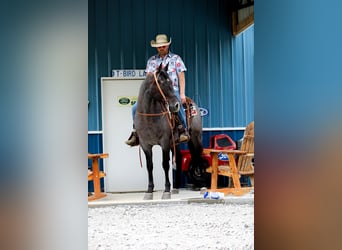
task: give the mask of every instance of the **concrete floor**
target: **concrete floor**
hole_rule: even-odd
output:
[[[113,193],[107,193],[107,196],[93,201],[88,201],[88,207],[96,207],[116,205],[139,204],[148,204],[171,203],[189,203],[194,202],[201,203],[199,202],[212,203],[225,203],[254,204],[254,190],[242,196],[238,196],[228,195],[219,200],[205,199],[203,197],[203,192],[185,189],[179,189],[179,193],[171,194],[171,199],[166,200],[162,200],[161,198],[163,191],[155,191],[153,194],[153,200],[143,200],[145,193],[143,192]]]

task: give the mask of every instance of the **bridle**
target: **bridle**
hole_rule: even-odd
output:
[[[164,111],[160,113],[142,113],[137,111],[136,113],[143,116],[160,116],[164,115],[169,114],[169,118],[168,120],[170,125],[171,121],[171,113],[169,109],[169,105],[167,101],[167,99],[165,95],[162,90],[158,81],[158,78],[155,71],[153,74],[155,82],[161,95],[162,95],[164,103],[164,105],[161,105]],[[174,124],[173,125],[174,127]]]

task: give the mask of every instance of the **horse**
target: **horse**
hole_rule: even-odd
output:
[[[179,188],[180,182],[182,158],[180,150],[175,138],[177,134],[177,130],[175,124],[176,117],[182,105],[175,94],[172,85],[172,81],[167,72],[168,68],[168,64],[163,68],[161,63],[157,70],[152,74],[148,74],[140,87],[137,103],[137,110],[134,119],[135,128],[139,138],[139,144],[145,155],[148,174],[148,187],[144,197],[145,200],[152,200],[154,191],[152,150],[153,145],[160,145],[162,150],[162,165],[165,175],[165,189],[161,199],[171,199],[171,186],[169,178],[170,158],[170,152],[171,150],[176,166],[176,183],[174,188]],[[190,138],[188,142],[188,146],[194,163],[202,164],[202,153],[203,149],[202,142],[202,121],[197,105],[193,102],[187,102],[187,121]]]

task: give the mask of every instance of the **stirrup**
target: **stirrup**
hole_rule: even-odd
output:
[[[189,136],[185,127],[181,124],[179,125],[178,126],[178,132],[179,136],[178,141],[182,143],[182,142],[186,142],[189,141]]]
[[[181,133],[183,134],[180,134],[179,138],[179,142],[185,142],[189,141],[189,136],[185,133]]]

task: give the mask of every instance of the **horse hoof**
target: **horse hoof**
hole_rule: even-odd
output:
[[[153,200],[153,193],[145,193],[144,198],[142,199],[147,200]]]
[[[177,189],[172,189],[172,194],[179,194],[179,190]]]
[[[207,192],[207,188],[206,187],[202,187],[201,189],[200,187],[200,194],[205,194],[203,193]]]
[[[164,192],[162,196],[162,199],[171,199],[171,193],[169,192]]]

